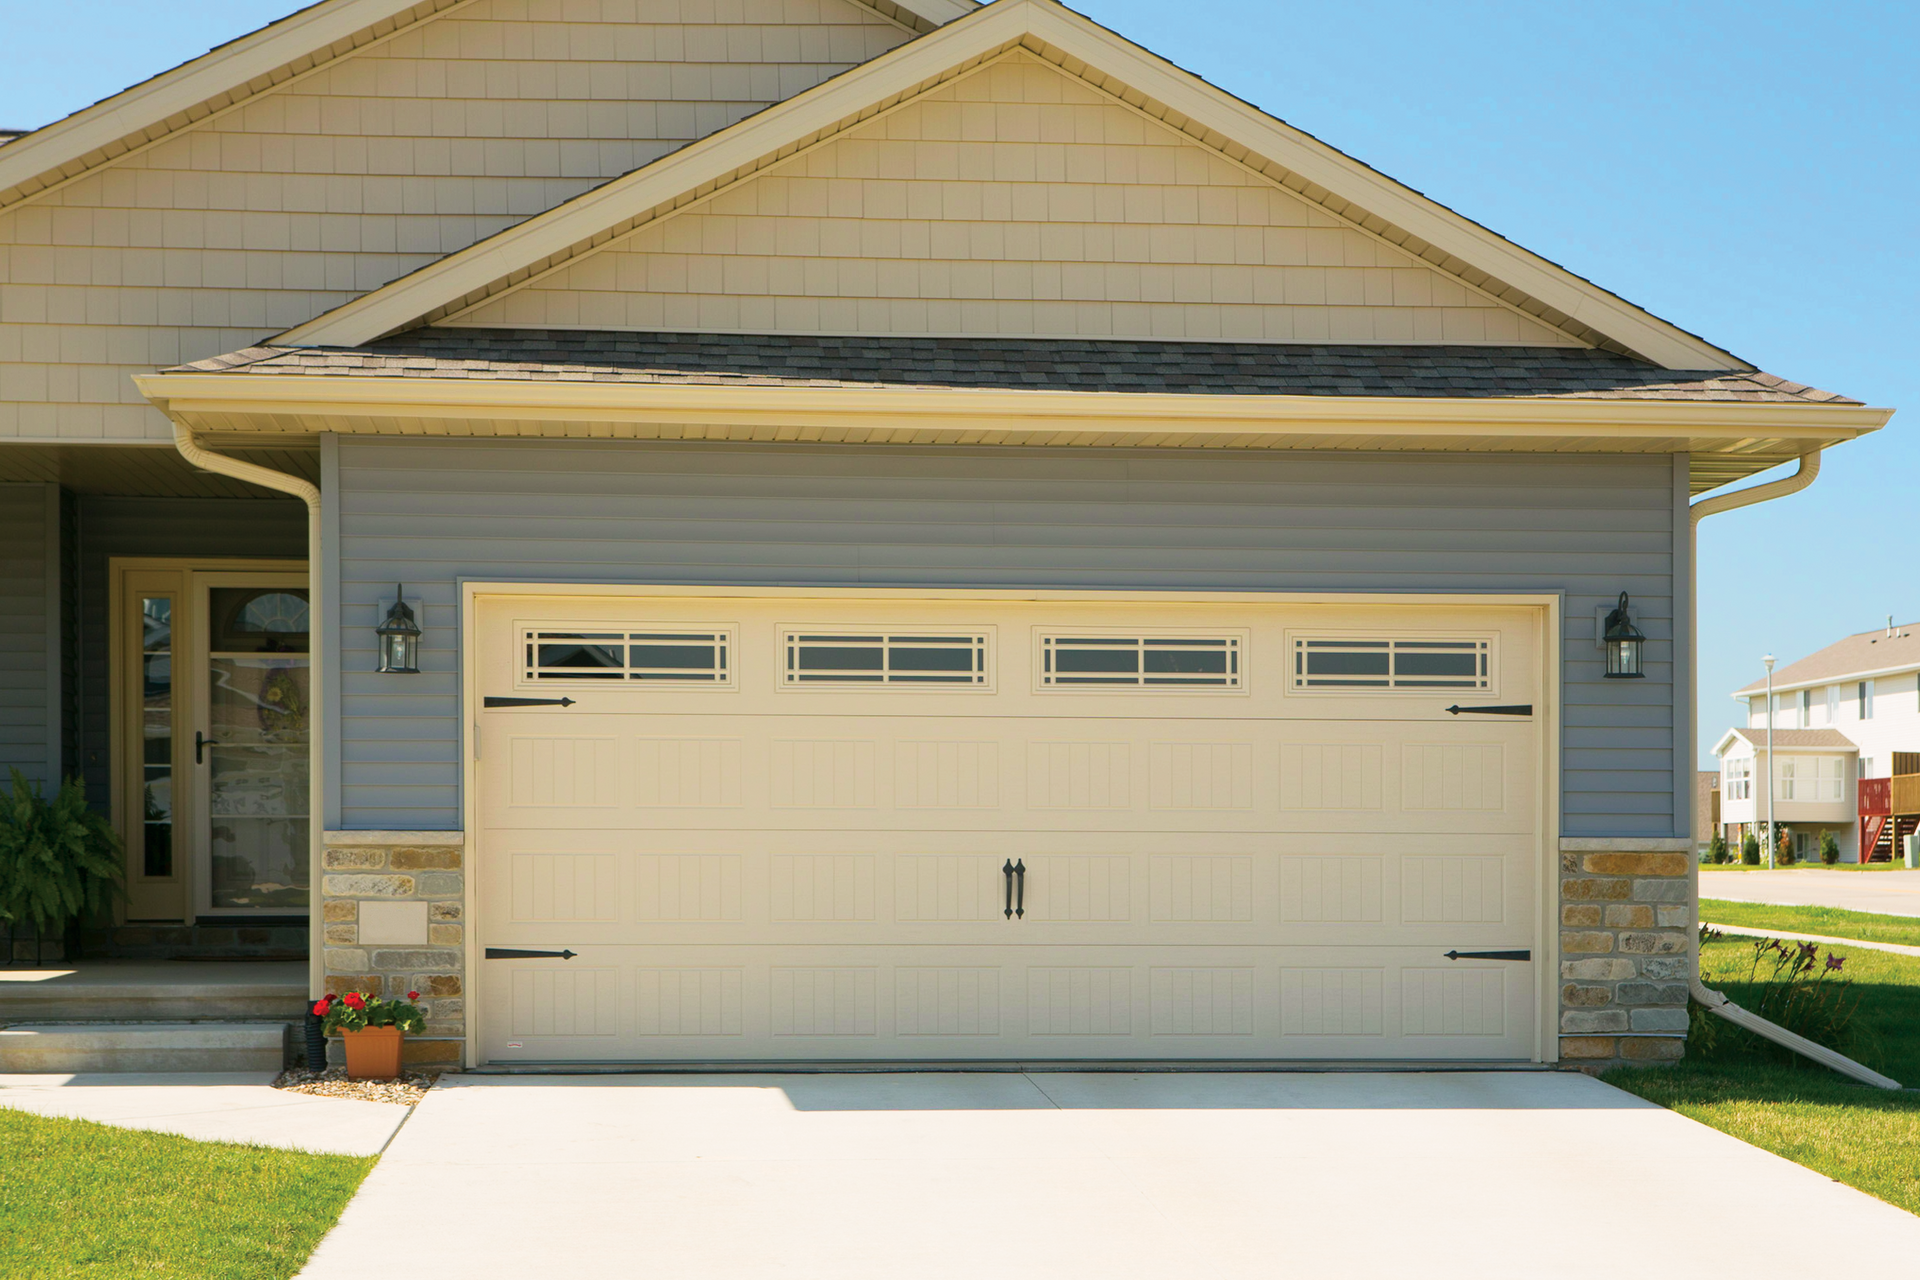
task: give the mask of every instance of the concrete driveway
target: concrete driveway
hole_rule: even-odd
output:
[[[1700,897],[1740,902],[1801,906],[1825,906],[1865,912],[1920,917],[1920,870],[1899,870],[1879,872],[1843,871],[1804,868],[1795,870],[1734,872],[1701,870]]]
[[[303,1274],[309,1280],[383,1280],[416,1277],[714,1280],[1228,1280],[1283,1277],[1613,1280],[1654,1267],[1663,1275],[1906,1275],[1920,1256],[1920,1219],[1584,1076],[1569,1073],[1299,1074],[927,1074],[447,1078],[415,1112]]]

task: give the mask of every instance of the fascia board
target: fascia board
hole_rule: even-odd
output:
[[[521,413],[558,420],[601,420],[818,423],[946,423],[971,429],[998,424],[1156,435],[1227,429],[1259,434],[1387,432],[1402,437],[1560,437],[1628,442],[1644,436],[1669,448],[1674,436],[1685,436],[1699,447],[1749,448],[1756,437],[1786,439],[1822,447],[1854,438],[1882,424],[1891,411],[1834,405],[1566,400],[1487,400],[1361,397],[1197,395],[966,389],[769,387],[696,384],[518,382],[452,379],[170,373],[135,376],[141,393],[180,412],[263,414],[292,411],[463,417]]]
[[[357,345],[408,325],[566,247],[587,241],[621,222],[674,199],[980,55],[1032,35],[1242,145],[1549,304],[1667,368],[1745,370],[1747,364],[1540,258],[1050,0],[996,0],[962,23],[954,23],[629,174],[285,332],[276,340],[291,345]]]
[[[12,142],[0,151],[0,190],[8,190],[255,79],[271,73],[297,59],[415,7],[419,0],[324,0]]]
[[[1728,730],[1712,749],[1712,755],[1723,758],[1733,743],[1746,740],[1736,731]]]
[[[982,6],[973,0],[892,0],[899,7],[909,10],[936,26],[941,26],[971,13]]]
[[[1852,681],[1875,679],[1920,671],[1920,663],[1907,663],[1886,667],[1865,669],[1787,683],[1776,681],[1773,686],[1774,695]],[[1728,695],[1742,701],[1755,696],[1765,696],[1767,688],[1763,681],[1757,688],[1750,687]]]

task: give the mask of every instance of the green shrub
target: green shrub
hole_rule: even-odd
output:
[[[1760,844],[1758,838],[1754,834],[1748,833],[1743,840],[1741,848],[1741,864],[1751,866],[1756,866],[1760,864]]]
[[[118,888],[123,866],[121,841],[106,819],[87,807],[82,782],[70,778],[50,801],[15,767],[11,795],[0,799],[0,918],[16,927],[31,924],[43,937],[61,932],[75,918],[106,910]]]
[[[1819,849],[1820,858],[1823,864],[1830,866],[1834,865],[1839,861],[1840,852],[1836,837],[1832,831],[1828,830],[1822,833]]]
[[[1708,852],[1708,860],[1716,865],[1725,864],[1731,860],[1727,842],[1723,833],[1717,831],[1710,841]]]

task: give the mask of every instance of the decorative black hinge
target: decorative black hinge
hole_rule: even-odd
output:
[[[531,950],[489,947],[484,949],[484,959],[558,958],[563,959],[573,959],[577,954],[569,950],[554,951],[550,950]]]
[[[1450,951],[1444,954],[1451,961],[1470,959],[1526,962],[1531,960],[1530,950],[1494,950],[1492,951]]]
[[[1445,709],[1449,714],[1457,716],[1462,713],[1514,716],[1532,716],[1534,709],[1531,704],[1526,705],[1500,705],[1469,707],[1454,705]]]
[[[575,701],[565,697],[553,699],[504,697],[487,696],[483,698],[483,707],[488,708],[543,706],[568,706],[575,705]]]

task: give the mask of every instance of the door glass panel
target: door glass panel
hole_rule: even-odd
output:
[[[308,904],[309,865],[308,806],[310,720],[307,593],[303,588],[218,588],[210,591],[209,722],[210,905],[216,909],[304,910]]]
[[[173,707],[171,597],[142,597],[142,725],[143,813],[141,871],[144,876],[162,878],[172,876],[173,822]]]

